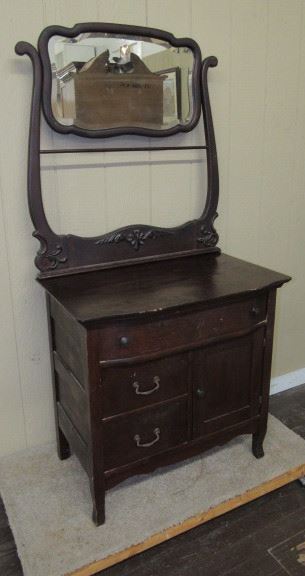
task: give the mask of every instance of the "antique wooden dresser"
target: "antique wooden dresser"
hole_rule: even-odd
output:
[[[30,210],[35,229],[34,235],[42,244],[35,261],[40,271],[38,279],[47,292],[51,350],[54,380],[54,400],[59,458],[64,459],[74,452],[88,474],[92,496],[94,521],[98,525],[105,521],[105,490],[130,476],[151,471],[157,468],[192,456],[241,434],[253,434],[253,456],[263,457],[263,440],[266,435],[276,291],[289,277],[220,253],[217,234],[213,225],[218,202],[218,170],[215,140],[207,84],[207,70],[217,64],[216,58],[210,57],[201,62],[200,48],[192,39],[175,39],[171,34],[159,30],[111,24],[78,24],[72,29],[55,26],[45,29],[40,37],[37,50],[26,42],[17,43],[16,53],[29,55],[33,63],[34,81],[30,130],[28,189]],[[202,110],[206,144],[198,147],[207,155],[208,190],[204,212],[199,218],[174,228],[163,228],[146,225],[131,225],[98,237],[86,238],[73,235],[57,235],[48,224],[42,202],[40,176],[40,155],[55,151],[40,149],[40,119],[41,105],[48,124],[57,132],[91,138],[128,134],[152,136],[167,136],[191,130],[197,125]],[[154,74],[162,61],[166,62],[168,89],[178,76],[175,71],[180,65],[179,78],[185,80],[187,89],[173,83],[173,110],[180,109],[179,117],[164,120],[160,127],[127,125],[92,129],[92,114],[89,127],[79,126],[75,117],[69,125],[60,115],[60,85],[68,68],[67,82],[71,81],[71,71],[65,58],[73,52],[74,74],[78,73],[84,48],[82,42],[90,36],[96,39],[97,54],[109,49],[116,51],[119,36],[124,47],[130,40],[143,44],[136,49],[144,60],[152,42],[155,46],[145,63]],[[125,61],[113,57],[110,69],[132,83],[132,72]],[[150,150],[182,147],[151,145]],[[139,83],[139,104],[144,83]],[[192,59],[185,70],[186,55]],[[153,54],[157,54],[155,65],[151,62]],[[69,148],[56,153],[72,153]],[[58,61],[62,67],[54,74]],[[168,66],[170,54],[173,59],[172,66]],[[56,102],[50,99],[56,92]],[[98,103],[95,91],[94,106]],[[189,104],[184,100],[189,93]]]

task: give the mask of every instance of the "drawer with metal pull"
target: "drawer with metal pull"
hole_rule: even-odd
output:
[[[126,412],[150,405],[185,394],[188,388],[188,361],[187,354],[179,354],[172,357],[145,363],[141,363],[130,366],[124,366],[113,368],[107,368],[101,369],[101,374],[100,381],[102,396],[102,409],[103,417],[107,417]]]
[[[148,408],[126,415],[112,418],[103,422],[104,470],[110,470],[161,452],[187,441],[188,437],[188,428],[187,424],[188,410],[187,398],[182,398],[152,408]]]
[[[183,351],[227,335],[236,335],[250,330],[257,324],[266,320],[266,295],[263,293],[241,300],[181,315],[173,315],[157,320],[137,322],[131,321],[117,322],[99,330],[98,334],[100,361],[101,365],[117,364],[120,360],[129,359],[134,362],[144,357],[148,359],[158,358],[167,352],[176,351]]]

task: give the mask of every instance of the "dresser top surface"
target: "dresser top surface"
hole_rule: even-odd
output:
[[[145,314],[161,313],[167,310],[177,310],[183,307],[193,307],[248,294],[272,287],[278,287],[290,280],[289,276],[223,254],[219,255],[210,254],[167,261],[152,262],[139,265],[116,268],[39,280],[46,290],[62,304],[73,317],[84,324],[104,319],[141,316]]]

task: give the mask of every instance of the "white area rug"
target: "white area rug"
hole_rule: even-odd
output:
[[[106,498],[106,524],[96,529],[91,520],[91,501],[87,477],[74,457],[62,462],[58,460],[54,446],[46,446],[22,452],[0,459],[0,489],[17,545],[25,576],[62,576],[121,551],[171,527],[182,523],[187,519],[244,493],[305,463],[305,441],[270,415],[268,434],[265,443],[265,457],[257,461],[251,453],[251,436],[239,437],[223,447],[215,449],[181,464],[165,468],[151,475],[129,480],[109,491]]]

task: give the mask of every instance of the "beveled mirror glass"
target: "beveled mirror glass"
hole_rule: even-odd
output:
[[[91,130],[124,126],[146,127],[161,130],[189,122],[193,112],[192,77],[195,57],[189,47],[173,47],[167,42],[151,38],[129,37],[99,33],[85,33],[73,38],[54,36],[49,40],[48,48],[52,71],[52,89],[51,104],[53,114],[58,122],[65,125],[72,125]]]
[[[49,27],[42,34],[39,41],[44,71],[43,109],[47,120],[52,127],[60,132],[96,137],[121,134],[134,134],[162,136],[191,130],[198,122],[200,115],[200,106],[199,75],[201,59],[200,49],[192,39],[177,39],[171,34],[156,30],[114,25],[86,25],[82,24],[70,29],[58,27]]]

